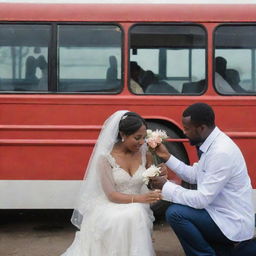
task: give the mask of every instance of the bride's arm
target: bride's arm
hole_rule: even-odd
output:
[[[146,168],[149,168],[153,163],[153,159],[152,154],[148,151],[146,154]]]
[[[109,200],[113,202],[122,204],[129,203],[152,203],[160,199],[161,195],[160,196],[160,191],[152,191],[142,194],[128,194],[117,192],[115,188],[115,183],[113,177],[112,171],[112,167],[106,157],[103,156],[99,162],[99,167],[101,182],[102,188],[105,194],[108,198]]]

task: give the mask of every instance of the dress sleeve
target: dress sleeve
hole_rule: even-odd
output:
[[[99,163],[100,180],[102,187],[103,190],[106,196],[110,199],[110,194],[115,191],[116,191],[115,184],[112,171],[113,167],[110,162],[107,156],[101,156]]]

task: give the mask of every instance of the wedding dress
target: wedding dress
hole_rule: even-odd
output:
[[[97,200],[95,197],[93,208],[82,223],[81,230],[77,232],[73,243],[62,256],[151,256],[155,255],[152,243],[151,235],[154,217],[148,204],[138,203],[119,204],[111,202],[105,197],[99,197]],[[105,155],[111,173],[115,184],[115,190],[122,193],[129,194],[137,194],[145,192],[147,188],[143,182],[142,178],[142,174],[145,170],[146,158],[146,144],[140,150],[142,156],[142,160],[141,164],[133,176],[119,166],[110,153]]]

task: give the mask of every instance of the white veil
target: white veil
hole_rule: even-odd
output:
[[[119,123],[123,115],[129,111],[123,110],[116,112],[109,117],[104,123],[101,131],[92,153],[89,161],[87,167],[85,176],[81,186],[80,193],[78,196],[78,200],[72,216],[71,221],[74,225],[80,229],[81,225],[83,219],[86,215],[94,206],[95,199],[105,195],[101,186],[100,174],[97,169],[101,156],[111,152],[112,149],[117,140],[119,128]]]

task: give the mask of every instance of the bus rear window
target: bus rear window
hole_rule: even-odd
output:
[[[200,94],[206,89],[206,34],[204,29],[198,25],[154,25],[135,25],[130,31],[130,88],[134,93],[141,94]]]
[[[0,27],[0,91],[48,91],[48,47],[50,39],[50,35],[51,27],[47,25],[33,25],[25,24],[27,25],[15,24],[1,24]]]
[[[58,60],[59,68],[58,91],[63,92],[114,93],[120,91],[121,83],[121,31],[119,27],[112,25],[58,25],[58,45],[59,53]]]
[[[222,25],[217,28],[215,32],[215,59],[214,63],[215,69],[215,88],[218,93],[225,95],[248,95],[256,93],[256,84],[255,80],[256,64],[256,25],[251,24],[249,25],[238,25]]]
[[[0,90],[7,92],[74,92],[105,94],[109,94],[116,93],[121,91],[121,59],[122,37],[121,29],[117,25],[67,24],[58,24],[52,23],[48,25],[47,24],[0,24]]]

